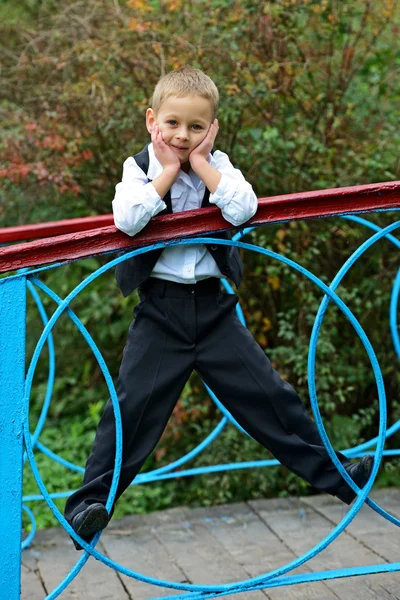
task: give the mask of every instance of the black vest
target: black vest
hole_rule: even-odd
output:
[[[136,256],[120,263],[116,267],[115,274],[117,282],[124,296],[128,296],[134,290],[148,279],[157,261],[164,249],[160,248]],[[237,246],[229,246],[207,244],[206,247],[216,262],[222,274],[228,277],[234,282],[236,286],[239,286],[243,275],[243,266]],[[149,144],[147,144],[142,151],[134,156],[135,161],[147,176],[149,165],[149,155],[148,148]],[[170,191],[169,190],[163,199],[167,206],[159,215],[173,213]],[[210,237],[226,239],[231,239],[231,232],[210,233]],[[206,188],[202,203],[201,208],[211,206],[209,199],[210,191]]]

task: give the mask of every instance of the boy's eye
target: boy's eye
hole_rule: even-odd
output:
[[[177,123],[176,121],[171,119],[172,120],[168,120],[167,123],[173,125]],[[193,126],[193,127],[197,127],[201,129],[203,128],[200,125],[196,124],[194,125]]]

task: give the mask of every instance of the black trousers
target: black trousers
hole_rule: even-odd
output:
[[[344,483],[323,445],[317,429],[299,397],[291,386],[280,378],[262,349],[235,315],[236,295],[221,293],[219,279],[208,279],[194,285],[180,284],[153,279],[140,288],[140,301],[134,311],[135,318],[130,327],[118,378],[117,391],[123,426],[123,452],[121,473],[116,498],[128,487],[159,440],[186,382],[192,371],[196,371],[238,422],[251,436],[271,452],[281,463],[315,487],[332,494]],[[67,499],[65,515],[69,522],[78,513],[94,502],[106,503],[112,479],[115,455],[115,422],[110,399],[99,424],[92,452],[86,464],[83,486]],[[344,466],[350,463],[342,454],[336,453]]]

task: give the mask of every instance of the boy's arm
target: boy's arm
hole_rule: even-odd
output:
[[[221,210],[223,217],[233,225],[238,226],[250,219],[257,212],[258,201],[250,183],[247,182],[239,169],[234,168],[226,153],[219,151],[215,151],[213,158],[215,162],[215,168],[204,158],[199,156],[192,163],[192,168],[203,181],[210,192],[210,203],[218,206]]]
[[[150,183],[145,174],[137,164],[133,157],[129,157],[124,163],[122,181],[116,185],[116,192],[112,204],[115,225],[118,229],[131,236],[133,236],[143,229],[150,219],[166,208],[166,204],[163,202],[162,198],[171,187],[177,177],[178,173],[169,169],[164,169],[162,173]]]
[[[191,163],[192,168],[196,174],[200,177],[210,192],[210,194],[214,194],[217,189],[223,175],[215,168],[208,163],[206,159],[200,157]]]
[[[165,167],[159,176],[158,176],[151,182],[154,187],[162,199],[171,188],[173,184],[176,180],[179,174],[179,170],[172,167]]]

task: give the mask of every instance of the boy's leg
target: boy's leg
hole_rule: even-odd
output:
[[[135,311],[136,317],[130,327],[118,378],[117,391],[122,420],[123,438],[122,466],[116,498],[128,487],[159,440],[183,388],[193,369],[194,355],[175,323],[171,322],[166,311],[166,299],[153,294],[145,294]],[[86,465],[83,486],[68,498],[65,509],[66,518],[70,523],[74,517],[93,504],[99,503],[106,504],[113,476],[115,456],[115,420],[111,401],[109,400],[99,423],[92,451]]]
[[[322,442],[315,424],[309,416],[300,398],[291,386],[280,378],[263,351],[246,328],[240,322],[233,311],[237,300],[236,296],[220,293],[216,302],[216,309],[219,313],[218,327],[210,331],[198,344],[197,349],[195,369],[242,427],[255,439],[274,454],[279,461],[318,489],[334,494],[345,482],[332,462]],[[344,467],[351,464],[341,453],[336,453]]]

